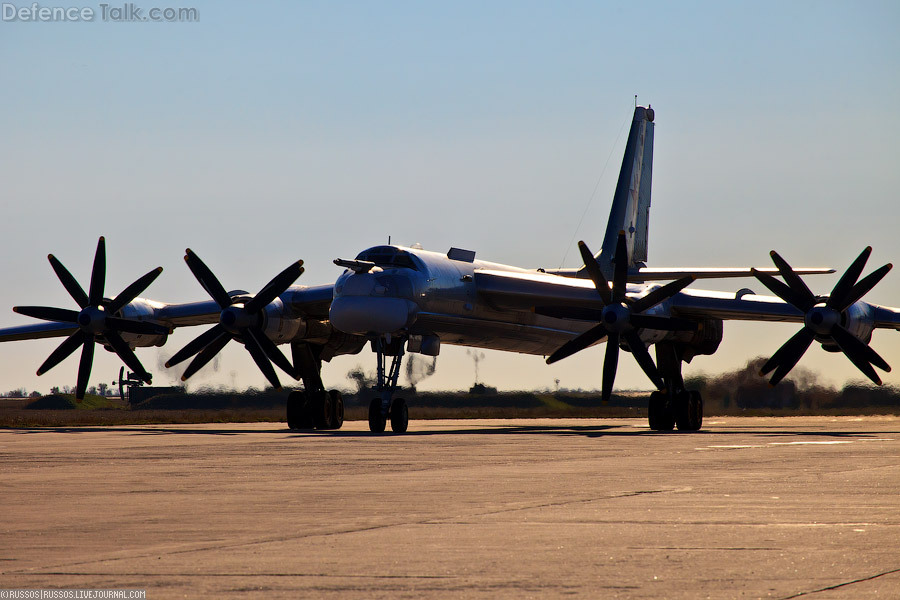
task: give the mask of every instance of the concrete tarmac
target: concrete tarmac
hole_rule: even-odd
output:
[[[818,418],[710,418],[698,434],[653,433],[642,420],[412,421],[409,434],[372,436],[363,422],[349,422],[338,432],[296,433],[279,424],[211,424],[0,430],[0,588],[143,588],[151,599],[184,597],[347,598],[509,597],[674,598],[900,598],[900,417]]]

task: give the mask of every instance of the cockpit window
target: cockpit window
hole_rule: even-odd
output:
[[[415,270],[420,270],[417,262],[411,254],[406,251],[390,246],[378,246],[363,251],[355,258],[358,260],[371,262],[382,268],[407,268]]]

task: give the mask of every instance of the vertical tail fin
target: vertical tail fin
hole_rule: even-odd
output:
[[[654,125],[654,112],[652,108],[637,106],[635,111],[615,192],[601,251],[596,257],[603,271],[608,277],[613,274],[613,262],[618,234],[621,230],[626,232],[629,266],[646,261],[648,252],[648,235],[652,172]]]

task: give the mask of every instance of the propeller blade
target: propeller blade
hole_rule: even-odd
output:
[[[863,270],[872,250],[871,246],[867,246],[848,268],[833,289],[826,304],[833,309],[843,305],[850,296],[853,287]]]
[[[564,344],[546,359],[546,364],[552,364],[575,353],[588,347],[601,339],[608,334],[606,329],[601,323],[582,333]]]
[[[597,290],[604,304],[607,305],[612,303],[612,297],[609,284],[602,272],[596,260],[591,252],[583,241],[579,241],[578,246],[584,262],[585,267]]]
[[[624,231],[619,231],[616,249],[612,294],[614,302],[618,303],[623,301],[625,297],[627,280],[628,264],[628,257],[626,237]]]
[[[102,303],[105,285],[106,265],[105,239],[102,235],[98,241],[98,243],[91,275],[91,279],[89,291],[89,304],[93,306],[98,306]]]
[[[141,277],[116,296],[106,307],[107,312],[111,315],[118,313],[122,308],[128,304],[148,287],[159,275],[163,271],[162,267],[158,267]]]
[[[654,385],[660,390],[664,389],[664,384],[658,370],[649,353],[647,348],[643,343],[639,336],[633,331],[623,334],[633,355],[642,369]]]
[[[83,348],[78,370],[76,390],[76,400],[83,400],[89,380],[94,352],[94,341],[91,335],[86,335],[83,344]]]
[[[181,378],[184,382],[209,362],[232,338],[232,335],[222,329],[217,337],[204,348],[194,359],[188,366]]]
[[[106,324],[108,328],[121,332],[143,335],[168,335],[169,329],[164,326],[155,323],[144,321],[139,321],[114,317],[106,317]]]
[[[870,274],[855,284],[852,289],[848,292],[847,296],[839,306],[833,307],[842,312],[861,298],[883,279],[883,278],[892,268],[892,264],[888,263]]]
[[[696,276],[690,275],[667,284],[654,290],[645,296],[636,300],[631,306],[632,313],[641,313],[653,307],[670,298],[695,281]]]
[[[53,352],[37,370],[37,375],[39,376],[53,368],[70,355],[85,341],[86,335],[80,330],[74,333],[61,343],[59,347]]]
[[[286,291],[289,286],[303,273],[302,260],[293,263],[272,279],[256,296],[246,303],[245,308],[251,314],[260,311],[277,297]]]
[[[777,296],[792,306],[805,313],[814,305],[815,299],[808,298],[801,293],[798,293],[787,285],[767,274],[751,268],[751,272],[757,279]]]
[[[630,317],[631,324],[636,328],[651,329],[663,331],[696,331],[698,327],[697,322],[686,319],[670,317],[665,317],[653,315],[647,315],[635,314]]]
[[[834,340],[849,359],[868,377],[878,385],[883,384],[869,363],[873,364],[886,372],[890,372],[891,368],[882,357],[875,352],[872,348],[854,336],[843,327],[835,326],[830,333]]]
[[[617,368],[619,349],[619,333],[610,332],[608,336],[602,375],[602,400],[607,403],[611,397]]]
[[[219,306],[223,310],[232,304],[232,300],[216,277],[200,258],[189,248],[186,251],[185,260],[190,270],[201,285]]]
[[[49,254],[48,259],[57,276],[67,291],[81,308],[88,306],[89,300],[87,295],[71,274],[53,254]]]
[[[801,278],[796,274],[792,268],[775,250],[770,252],[770,256],[783,278],[785,282],[797,295],[806,299],[805,308],[795,305],[805,311],[808,311],[815,303],[815,296]]]
[[[147,383],[151,382],[152,378],[142,365],[137,357],[129,346],[122,338],[119,334],[111,330],[107,330],[103,335],[112,347],[121,360],[142,380]]]
[[[79,312],[72,310],[49,307],[25,306],[20,307],[13,307],[13,311],[20,314],[47,321],[53,321],[77,324],[78,320]]]
[[[799,331],[777,350],[760,371],[760,375],[764,375],[776,368],[776,371],[770,380],[770,384],[774,386],[784,378],[797,363],[809,347],[814,339],[814,333],[806,327],[804,327]]]
[[[220,334],[225,333],[221,325],[217,324],[190,342],[175,354],[165,363],[165,367],[169,368],[182,362],[188,358],[198,353],[219,337]]]
[[[278,348],[276,344],[269,339],[261,329],[257,327],[251,329],[254,337],[267,357],[280,368],[295,379],[299,378],[295,369],[291,363]]]
[[[267,379],[277,391],[283,389],[272,366],[265,353],[260,346],[258,341],[252,328],[247,328],[241,331],[245,347],[249,352],[254,361]]]

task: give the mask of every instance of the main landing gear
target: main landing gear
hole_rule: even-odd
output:
[[[677,425],[678,431],[697,431],[702,427],[703,413],[703,399],[698,391],[685,389],[682,373],[682,356],[674,343],[656,343],[656,348],[658,368],[665,384],[666,391],[655,391],[650,395],[648,411],[650,429],[658,431],[672,431]]]
[[[291,391],[288,397],[286,413],[288,428],[293,429],[341,429],[344,418],[344,405],[341,393],[336,390],[325,391],[320,374],[321,363],[310,344],[295,344],[293,348],[294,362],[304,383],[304,390]]]
[[[370,431],[374,433],[383,433],[389,419],[393,433],[406,433],[409,423],[407,402],[402,398],[392,398],[397,386],[398,378],[404,352],[404,338],[378,338],[372,341],[377,357],[377,390],[380,394],[370,401],[368,417]],[[387,356],[391,357],[390,366],[386,372]]]

